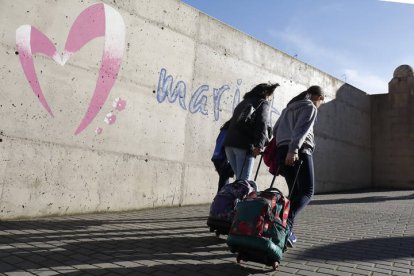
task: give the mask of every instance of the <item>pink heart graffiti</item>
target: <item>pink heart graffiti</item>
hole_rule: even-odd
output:
[[[31,25],[24,25],[19,27],[16,31],[16,44],[19,55],[20,62],[26,77],[32,89],[39,101],[49,114],[53,117],[53,113],[47,101],[44,96],[37,77],[32,56],[38,53],[43,54],[53,59],[59,64],[63,66],[73,54],[80,50],[83,46],[95,38],[100,37],[104,37],[104,47],[101,65],[94,92],[85,115],[76,130],[75,135],[79,134],[91,123],[106,101],[117,77],[122,61],[125,43],[125,27],[124,22],[121,16],[116,10],[105,4],[99,3],[91,6],[84,10],[76,19],[71,28],[66,42],[64,51],[62,56],[57,52],[55,47],[48,37]]]

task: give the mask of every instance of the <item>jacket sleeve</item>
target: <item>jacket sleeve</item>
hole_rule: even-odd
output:
[[[264,148],[265,145],[268,140],[267,127],[268,129],[269,123],[269,109],[270,107],[269,102],[266,101],[265,100],[257,110],[258,113],[256,118],[254,134],[254,142],[253,146],[255,147]]]
[[[313,127],[317,115],[317,111],[316,106],[310,105],[298,110],[297,115],[296,122],[293,129],[291,142],[289,145],[289,152],[298,153],[298,151],[302,146],[309,132]]]

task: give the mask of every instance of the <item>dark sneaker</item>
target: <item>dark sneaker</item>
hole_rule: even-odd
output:
[[[288,247],[293,247],[296,242],[297,242],[297,239],[294,233],[292,232],[290,232],[288,237],[287,244]]]

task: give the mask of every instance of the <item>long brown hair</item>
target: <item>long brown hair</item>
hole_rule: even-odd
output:
[[[305,91],[304,91],[290,100],[288,103],[288,105],[294,102],[311,98],[311,96],[324,96],[324,94],[321,87],[316,85],[310,87]]]
[[[252,91],[246,93],[243,97],[243,99],[252,98],[250,97],[255,97],[264,99],[268,96],[272,95],[274,91],[279,85],[278,83],[272,84],[266,83],[262,83],[257,85],[251,90]]]

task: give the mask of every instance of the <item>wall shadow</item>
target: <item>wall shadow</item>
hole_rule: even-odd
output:
[[[143,219],[138,218],[126,219],[91,220],[87,219],[56,219],[44,220],[8,221],[0,223],[0,273],[67,266],[79,266],[87,264],[146,261],[151,262],[158,260],[160,264],[153,266],[158,270],[167,272],[172,270],[183,271],[196,271],[200,269],[219,268],[225,273],[234,274],[234,268],[238,275],[246,275],[257,271],[246,269],[239,269],[237,263],[217,264],[221,260],[236,257],[229,251],[224,239],[217,238],[213,233],[209,233],[206,223],[206,217],[183,217],[174,215],[167,218]],[[128,273],[145,274],[153,268],[145,263],[138,268],[110,270],[119,274]],[[86,273],[99,274],[100,269],[88,271],[88,269],[79,269],[79,276]],[[198,261],[203,262],[199,265],[191,264]],[[165,265],[169,263],[174,263],[174,265]]]
[[[103,220],[95,219],[97,220],[79,219],[72,219],[68,217],[61,219],[53,219],[49,220],[47,219],[33,220],[35,219],[27,220],[12,220],[0,221],[0,230],[6,229],[10,230],[71,230],[84,229],[93,226],[99,226],[111,224],[127,224],[144,222],[147,223],[158,223],[183,222],[198,221],[203,220],[207,221],[207,216],[198,216],[196,217],[175,218],[163,219],[129,219],[109,220],[107,219]]]
[[[121,268],[116,268],[110,269],[111,272],[123,275],[214,275],[245,276],[255,274],[264,275],[267,271],[251,268],[229,263],[225,263],[221,264],[199,264],[195,265],[189,264],[160,265],[149,267]],[[98,269],[86,269],[79,272],[64,273],[65,275],[78,276],[76,275],[82,276],[86,273],[90,273],[94,275],[98,275],[103,271]],[[267,275],[277,275],[277,271],[272,273]]]
[[[367,239],[355,240],[330,244],[325,246],[315,247],[304,251],[303,253],[299,254],[299,258],[318,260],[343,261],[369,261],[393,259],[408,258],[414,257],[414,236],[410,236],[406,237],[373,238]]]
[[[56,241],[60,241],[93,237],[95,239],[105,238],[109,239],[121,236],[125,238],[131,237],[136,238],[156,237],[161,236],[176,235],[178,230],[181,235],[194,234],[194,230],[201,229],[208,229],[203,226],[185,226],[181,227],[153,227],[153,233],[143,232],[143,229],[111,230],[88,230],[76,232],[71,229],[60,228],[58,233],[48,232],[50,233],[26,234],[0,235],[0,244],[17,243],[41,242]]]
[[[374,203],[390,201],[406,200],[410,200],[414,199],[414,193],[404,196],[374,196],[370,197],[352,198],[331,199],[321,200],[314,200],[310,202],[310,205],[322,205],[339,204],[360,203]]]
[[[20,270],[36,269],[40,267],[45,268],[64,266],[73,266],[85,264],[110,263],[133,261],[143,261],[164,260],[170,262],[176,260],[202,261],[233,257],[235,256],[228,250],[224,240],[216,237],[214,235],[201,237],[184,236],[179,232],[178,237],[158,236],[149,237],[144,239],[139,237],[124,237],[122,234],[117,237],[113,237],[97,238],[93,235],[89,236],[92,241],[82,241],[63,244],[59,246],[54,246],[53,251],[49,248],[43,249],[40,245],[31,247],[21,248],[10,248],[0,250],[0,272],[11,272],[7,265],[10,256],[18,257],[24,261],[16,265]],[[211,255],[209,251],[219,251]]]

